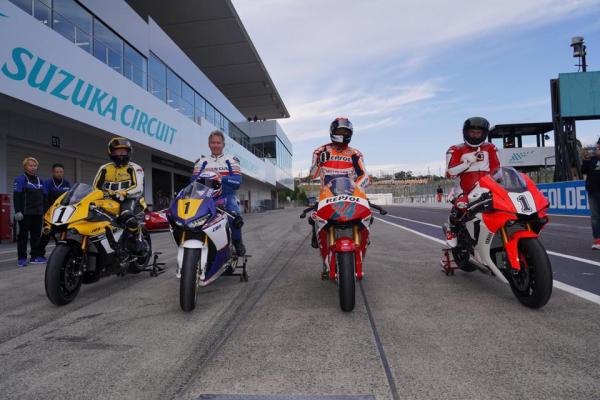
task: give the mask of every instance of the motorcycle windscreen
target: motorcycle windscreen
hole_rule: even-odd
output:
[[[327,175],[325,178],[325,183],[329,188],[331,192],[334,196],[343,195],[352,195],[354,192],[355,185],[354,181],[347,176],[343,175],[342,176],[336,175]]]
[[[520,174],[517,170],[511,167],[502,167],[495,178],[495,181],[501,186],[508,192],[517,193],[521,193],[528,190],[527,184]]]
[[[214,190],[208,187],[197,181],[194,181],[180,191],[177,198],[202,199],[212,196]]]
[[[93,187],[87,184],[83,183],[76,183],[67,193],[62,200],[60,204],[63,205],[71,205],[79,203],[79,202],[93,191]]]

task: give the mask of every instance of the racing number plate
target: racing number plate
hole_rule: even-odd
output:
[[[52,223],[55,224],[63,224],[69,221],[70,217],[71,217],[75,210],[75,207],[71,205],[67,206],[61,206],[56,208],[53,213],[52,218]]]

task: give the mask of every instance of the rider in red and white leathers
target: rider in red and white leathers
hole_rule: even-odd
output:
[[[321,186],[327,185],[333,177],[342,175],[347,176],[354,180],[355,184],[364,191],[371,181],[364,166],[363,156],[361,152],[349,146],[353,132],[353,127],[351,122],[346,118],[337,118],[330,124],[330,133],[331,143],[327,144],[316,149],[313,154],[312,164],[309,175],[311,179],[320,178],[320,182]],[[313,227],[313,233],[312,246],[317,248],[318,246],[312,218],[309,218],[309,222]]]
[[[463,126],[463,133],[464,143],[452,146],[447,152],[447,165],[446,174],[448,178],[459,178],[462,194],[456,198],[450,214],[446,240],[449,247],[455,247],[457,243],[456,227],[467,208],[468,200],[468,194],[472,191],[483,176],[495,174],[500,168],[500,163],[496,146],[486,141],[489,131],[490,124],[485,118],[473,117],[466,120]]]

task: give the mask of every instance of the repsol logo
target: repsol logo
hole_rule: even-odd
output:
[[[48,94],[73,106],[81,108],[119,123],[123,126],[137,131],[162,142],[172,144],[177,130],[164,122],[150,115],[131,104],[121,105],[117,97],[79,78],[67,70],[36,56],[26,48],[17,47],[12,50],[12,63],[5,62],[0,69],[3,75],[12,80],[26,82],[29,87]]]
[[[360,198],[358,197],[346,195],[342,195],[338,196],[326,199],[325,202],[327,204],[335,202],[344,201],[355,202],[359,202]]]

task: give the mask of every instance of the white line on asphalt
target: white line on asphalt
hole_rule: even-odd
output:
[[[389,214],[388,215],[388,216],[399,219],[404,220],[411,222],[417,223],[437,228],[442,228],[438,225],[429,223],[411,219],[406,218]]]
[[[600,305],[600,296],[555,280],[553,282],[553,286],[561,290],[565,291],[574,295],[595,303]],[[389,221],[387,221],[376,216],[375,219],[405,230],[427,239],[434,241],[441,244],[445,244],[445,241],[422,233],[417,231]],[[569,256],[558,253],[548,251],[548,254],[571,259],[596,265],[600,265],[599,263],[577,257]]]
[[[578,257],[555,252],[551,251],[547,251],[548,254],[577,261],[597,266],[600,266],[600,262],[595,261]]]
[[[445,241],[422,233],[420,232],[392,222],[383,219],[378,217],[375,217],[375,219],[394,226],[400,228],[417,235],[436,242],[441,244],[445,244]]]
[[[547,253],[551,255],[568,259],[597,266],[600,266],[600,262],[595,261],[575,256],[565,254],[547,250]],[[442,228],[442,226],[437,225],[424,222],[396,216],[389,214],[387,215],[392,217],[406,220],[412,222],[422,224],[427,226],[431,226],[439,228]],[[416,231],[411,230],[408,228],[398,225],[398,226],[416,233]],[[424,235],[428,237],[434,238],[427,235]],[[444,244],[446,242],[440,241]],[[390,223],[387,220],[386,222]],[[376,218],[379,219],[381,218]],[[557,234],[552,234],[555,235]],[[438,240],[440,239],[435,239]]]

